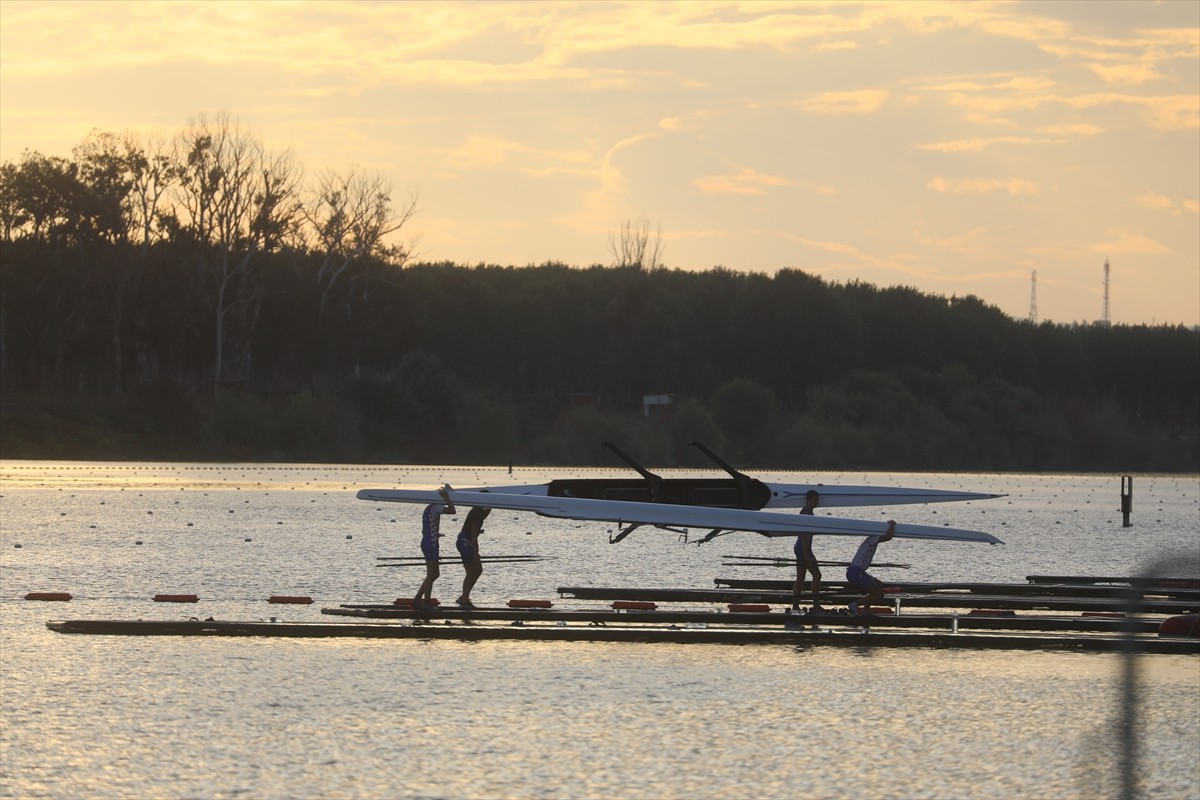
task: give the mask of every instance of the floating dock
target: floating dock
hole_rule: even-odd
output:
[[[793,646],[845,646],[1055,650],[1187,654],[1200,654],[1200,582],[1103,587],[1085,579],[1038,582],[1031,577],[1029,584],[890,584],[883,602],[861,617],[831,610],[856,596],[843,584],[830,583],[822,596],[828,612],[789,614],[791,596],[774,582],[712,590],[600,587],[559,587],[558,594],[574,606],[556,609],[550,600],[511,600],[507,607],[414,609],[406,604],[350,604],[320,609],[323,615],[353,619],[325,622],[232,621],[190,618],[179,620],[79,620],[47,622],[49,629],[62,633],[148,636],[365,638],[660,643],[777,644]],[[612,600],[609,606],[596,605],[597,600]]]
[[[485,624],[447,619],[439,621],[414,621],[410,623],[328,623],[239,622],[212,620],[156,621],[134,620],[83,620],[46,623],[50,629],[62,633],[153,636],[338,638],[402,639],[476,641],[603,642],[698,644],[769,644],[806,647],[827,646],[1061,650],[1171,654],[1200,654],[1200,639],[1151,637],[1144,634],[1129,637],[960,632],[936,631],[914,632],[883,632],[861,624],[840,629],[800,626],[794,629],[781,625],[631,624],[536,624],[513,621],[506,625]]]

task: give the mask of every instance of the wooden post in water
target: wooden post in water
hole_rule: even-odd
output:
[[[1132,506],[1132,477],[1128,475],[1122,476],[1121,487],[1121,509],[1123,520],[1123,527],[1131,527],[1130,517]]]

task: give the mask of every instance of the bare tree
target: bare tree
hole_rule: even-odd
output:
[[[179,144],[184,157],[177,192],[183,225],[198,245],[209,282],[210,304],[214,312],[214,375],[217,380],[247,376],[250,366],[250,339],[256,324],[264,289],[262,269],[268,255],[293,236],[300,217],[298,194],[301,173],[290,153],[269,155],[258,140],[242,131],[225,114],[211,126],[203,116],[180,135]],[[226,362],[227,353],[237,356],[233,370]],[[226,340],[232,336],[240,341],[240,347]]]
[[[401,267],[411,257],[412,245],[387,245],[386,238],[404,227],[417,212],[417,194],[410,195],[406,204],[398,208],[392,207],[391,186],[379,175],[368,175],[353,167],[347,174],[327,172],[320,176],[315,189],[306,206],[305,213],[313,239],[313,250],[323,254],[316,273],[320,298],[318,322],[324,317],[330,299],[352,265],[374,257]]]
[[[664,248],[662,238],[661,225],[655,225],[652,232],[650,220],[643,216],[635,220],[627,218],[623,221],[619,230],[611,232],[609,236],[610,248],[614,257],[614,265],[618,267],[633,267],[643,270],[650,271],[663,267],[662,256]]]
[[[130,135],[126,140],[132,183],[130,195],[131,237],[142,245],[143,256],[147,255],[152,244],[164,235],[161,216],[168,191],[180,180],[181,170],[177,160],[174,144],[161,135],[151,136],[143,147]]]

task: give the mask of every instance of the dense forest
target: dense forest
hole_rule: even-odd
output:
[[[289,154],[273,154],[226,119],[199,120],[171,139],[153,142],[96,132],[64,159],[32,152],[0,166],[0,453],[4,458],[293,461],[618,466],[600,443],[612,440],[649,467],[710,466],[687,442],[698,439],[740,466],[789,469],[1200,471],[1200,331],[1181,327],[1041,325],[1015,320],[976,298],[930,296],[910,288],[831,283],[796,270],[747,274],[719,268],[693,273],[658,266],[659,253],[614,246],[616,264],[511,266],[416,263],[407,247],[393,244],[416,212],[416,197],[397,207],[383,180],[357,171],[306,179]]]

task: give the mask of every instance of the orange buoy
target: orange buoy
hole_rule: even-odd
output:
[[[991,609],[971,609],[968,614],[970,616],[982,616],[1005,617],[1015,616],[1015,612],[1013,610]]]
[[[25,595],[25,600],[44,601],[70,601],[72,597],[71,593],[61,592],[30,592]]]
[[[398,597],[393,603],[394,606],[412,608],[414,599],[410,597]],[[428,601],[428,605],[436,606],[440,604],[438,598],[432,598]]]
[[[507,606],[511,608],[551,608],[553,604],[550,600],[509,599]]]
[[[648,601],[639,601],[617,600],[611,604],[612,609],[623,610],[654,610],[658,607],[656,603]]]
[[[769,612],[770,608],[769,604],[742,603],[743,604],[733,603],[728,605],[729,612],[755,612],[762,613]]]
[[[313,604],[313,598],[306,596],[282,596],[276,595],[268,598],[268,603],[275,604]]]
[[[157,594],[152,599],[157,602],[192,603],[198,602],[198,596],[194,594]]]
[[[1200,637],[1200,614],[1186,614],[1167,618],[1159,625],[1158,636],[1171,636]]]

